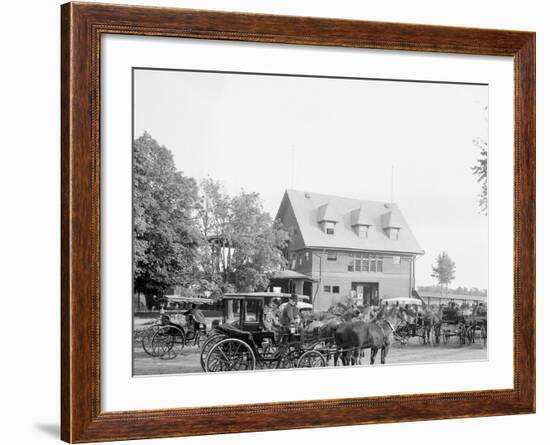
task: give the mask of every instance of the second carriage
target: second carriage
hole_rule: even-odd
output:
[[[276,333],[267,329],[264,323],[264,316],[273,300],[278,300],[281,304],[288,304],[292,294],[266,292],[232,293],[223,295],[223,322],[214,327],[214,332],[203,345],[201,349],[200,360],[202,369],[207,372],[234,371],[261,369],[311,367],[326,367],[325,357],[315,348],[316,344],[307,342],[299,332],[297,326],[291,325]],[[311,310],[311,305],[304,300],[308,298],[299,295],[298,310]]]
[[[479,340],[486,346],[487,340],[487,306],[483,303],[476,303],[473,307],[467,308],[460,308],[455,304],[449,304],[442,312],[442,318],[440,331],[444,343],[448,343],[451,337],[456,337],[461,345],[472,344]]]

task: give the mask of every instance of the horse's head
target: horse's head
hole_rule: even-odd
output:
[[[386,318],[390,311],[387,305],[382,305],[379,309],[375,314],[373,318],[374,318],[375,321],[381,320]]]
[[[357,306],[350,308],[348,312],[349,312],[351,317],[354,318],[356,318],[360,316],[362,312],[361,311]]]
[[[384,320],[388,322],[391,328],[392,332],[394,338],[403,344],[407,344],[407,339],[398,334],[397,331],[407,323],[408,319],[408,315],[405,309],[401,307],[396,306],[392,307],[384,317]]]
[[[402,309],[403,317],[406,323],[412,324],[414,323],[417,316],[417,312],[416,312],[412,309],[410,307],[406,307]]]
[[[383,319],[387,320],[396,331],[398,329],[407,323],[408,317],[406,312],[403,307],[393,306],[383,317]]]

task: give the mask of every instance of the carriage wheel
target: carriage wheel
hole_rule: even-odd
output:
[[[158,326],[152,326],[144,331],[142,334],[141,341],[143,350],[149,355],[154,357],[155,356],[152,348],[152,340],[158,329]]]
[[[187,328],[186,327],[185,334],[185,338],[186,344],[192,343],[194,341],[195,337],[195,331],[191,329]]]
[[[234,338],[226,338],[216,343],[209,351],[205,363],[206,372],[236,371],[249,370],[255,369],[256,362],[253,350],[247,343],[242,340]]]
[[[295,346],[289,345],[286,350],[282,352],[282,356],[277,364],[277,368],[287,369],[290,368],[296,368],[298,361],[301,356],[303,352],[300,348]]]
[[[422,344],[426,344],[427,342],[427,331],[423,326],[421,329],[421,332],[419,332],[419,343],[421,340]]]
[[[480,333],[478,334],[481,335],[481,329],[479,325],[472,325],[469,329],[468,334],[469,334],[468,338],[469,342],[469,344],[474,344],[476,341],[476,333]]]
[[[151,341],[151,348],[154,356],[162,359],[169,360],[175,358],[183,349],[185,345],[185,335],[182,330],[174,326],[159,326]]]
[[[208,354],[214,345],[221,340],[227,337],[223,334],[214,334],[205,339],[200,349],[200,364],[203,371],[206,372],[206,359]]]
[[[483,346],[486,347],[487,345],[487,330],[485,326],[483,324],[481,328],[481,334],[480,332],[481,337],[483,340]]]
[[[441,342],[441,328],[434,328],[435,343],[438,344],[442,343]]]
[[[195,339],[195,344],[197,347],[197,348],[201,349],[201,347],[209,338],[206,332],[204,331],[200,331],[197,335]]]
[[[474,341],[475,333],[475,326],[470,326],[465,329],[465,342],[469,344],[467,345],[471,345]]]
[[[306,352],[302,354],[298,361],[297,366],[299,368],[307,368],[326,367],[326,360],[320,352],[315,350],[311,350]]]
[[[462,345],[466,344],[467,336],[467,329],[464,325],[460,327],[459,334],[460,344]]]

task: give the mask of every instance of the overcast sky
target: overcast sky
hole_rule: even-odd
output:
[[[417,285],[436,284],[430,270],[439,252],[446,250],[456,264],[456,278],[451,286],[487,288],[488,280],[488,219],[479,213],[478,200],[479,186],[471,170],[480,152],[471,142],[477,136],[487,140],[488,130],[487,114],[488,86],[369,80],[336,79],[172,71],[135,70],[134,75],[134,134],[137,138],[145,131],[173,152],[177,168],[198,180],[209,176],[221,182],[228,193],[236,193],[241,189],[260,193],[266,210],[275,216],[285,189],[289,188],[368,200],[391,201],[398,204],[426,254],[417,260]]]

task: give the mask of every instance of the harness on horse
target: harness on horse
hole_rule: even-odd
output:
[[[405,344],[407,343],[407,339],[398,334],[390,321],[386,319],[383,319],[376,322],[382,329],[382,327],[378,324],[381,322],[385,322],[390,328],[393,334],[395,339],[399,341],[400,343]]]

